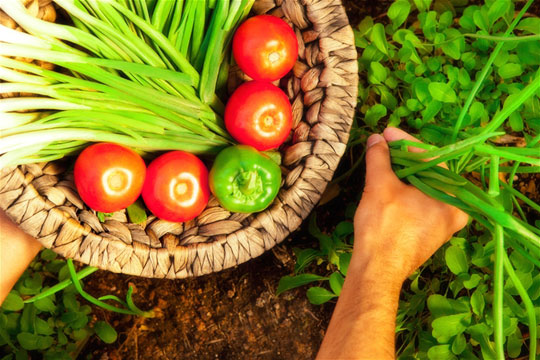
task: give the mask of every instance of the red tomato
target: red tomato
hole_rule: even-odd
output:
[[[150,163],[147,170],[147,176],[142,193],[145,204],[152,213],[161,219],[174,222],[182,222],[190,220],[198,216],[205,208],[209,199],[208,170],[199,158],[189,153],[181,151],[171,151],[160,156]]]
[[[98,143],[88,147],[80,154],[75,163],[74,172],[74,181],[81,199],[91,208],[97,211],[109,213],[121,210],[132,204],[141,194],[146,172],[146,167],[142,158],[132,150],[116,144],[108,143]]]
[[[260,81],[251,81],[243,84],[232,94],[226,106],[224,119],[227,130],[238,142],[255,147],[259,152],[279,147],[285,141],[292,127],[292,110],[291,105],[285,93],[277,87],[269,83]]]
[[[273,81],[279,79],[288,73],[293,67],[296,61],[298,54],[298,44],[296,36],[292,28],[283,20],[277,17],[269,15],[261,15],[248,18],[237,30],[233,39],[233,54],[236,61],[239,66],[247,75],[256,80],[260,80]]]

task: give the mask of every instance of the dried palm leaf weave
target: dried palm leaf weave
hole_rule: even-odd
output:
[[[86,207],[77,194],[73,181],[73,175],[62,162],[41,163],[1,169],[0,174],[0,208],[27,233],[35,237],[45,246],[64,256],[110,271],[146,277],[163,278],[182,278],[206,274],[234,266],[260,255],[282,241],[301,224],[319,200],[334,172],[345,150],[353,117],[357,94],[357,58],[352,31],[344,9],[339,0],[257,0],[253,9],[256,14],[266,13],[282,17],[294,28],[299,44],[299,56],[291,77],[287,79],[285,90],[291,100],[294,121],[292,137],[283,153],[283,185],[277,198],[267,210],[254,214],[231,213],[220,207],[216,199],[212,198],[203,213],[194,220],[184,223],[171,223],[149,216],[145,224],[131,224],[124,211],[115,213],[101,224],[95,212]]]

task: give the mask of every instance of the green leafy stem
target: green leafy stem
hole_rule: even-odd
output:
[[[82,271],[76,272],[72,259],[67,259],[67,265],[71,277],[40,293],[24,301],[24,303],[32,303],[52,295],[55,293],[60,291],[73,284],[78,293],[85,299],[91,303],[107,310],[123,314],[140,316],[145,317],[154,317],[153,311],[142,311],[135,305],[132,299],[133,287],[129,286],[125,301],[113,295],[108,295],[96,298],[84,291],[81,280],[98,270],[98,268],[90,266],[85,267]],[[122,307],[113,306],[105,302],[107,300],[111,300],[119,303]]]
[[[461,35],[454,37],[444,41],[436,43],[422,43],[421,46],[439,46],[444,44],[451,43],[455,41],[466,37],[471,38],[482,39],[491,41],[504,42],[519,42],[536,41],[540,41],[540,34],[509,37],[501,36],[496,36],[486,35],[471,33],[465,33]]]

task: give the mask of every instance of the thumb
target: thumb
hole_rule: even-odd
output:
[[[384,137],[378,134],[372,134],[367,141],[366,166],[366,186],[370,187],[379,186],[384,186],[397,179],[391,167],[390,154],[388,145]]]

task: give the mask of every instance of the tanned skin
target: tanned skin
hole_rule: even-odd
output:
[[[382,135],[372,135],[368,140],[368,150],[366,156],[366,185],[354,219],[355,237],[353,254],[347,277],[317,358],[321,360],[361,359],[376,360],[395,359],[394,346],[395,321],[402,282],[457,231],[466,225],[468,216],[457,209],[428,197],[415,188],[401,182],[391,169],[388,142],[404,138],[414,140],[411,136],[395,128],[387,128]],[[0,304],[42,246],[37,241],[24,233],[0,211]],[[413,147],[412,151],[422,151]]]
[[[12,222],[1,210],[0,213],[0,304],[3,302],[6,296],[41,248],[41,245],[34,238],[20,230],[17,225]]]
[[[455,233],[467,224],[468,216],[459,210],[429,197],[415,188],[400,181],[392,170],[387,142],[402,139],[416,140],[406,133],[395,128],[387,128],[382,135],[372,135],[368,140],[368,149],[366,155],[366,182],[363,194],[354,219],[354,250],[346,279],[317,358],[333,360],[350,359],[382,360],[395,358],[395,322],[400,292],[403,281]],[[422,151],[416,147],[410,151]]]

